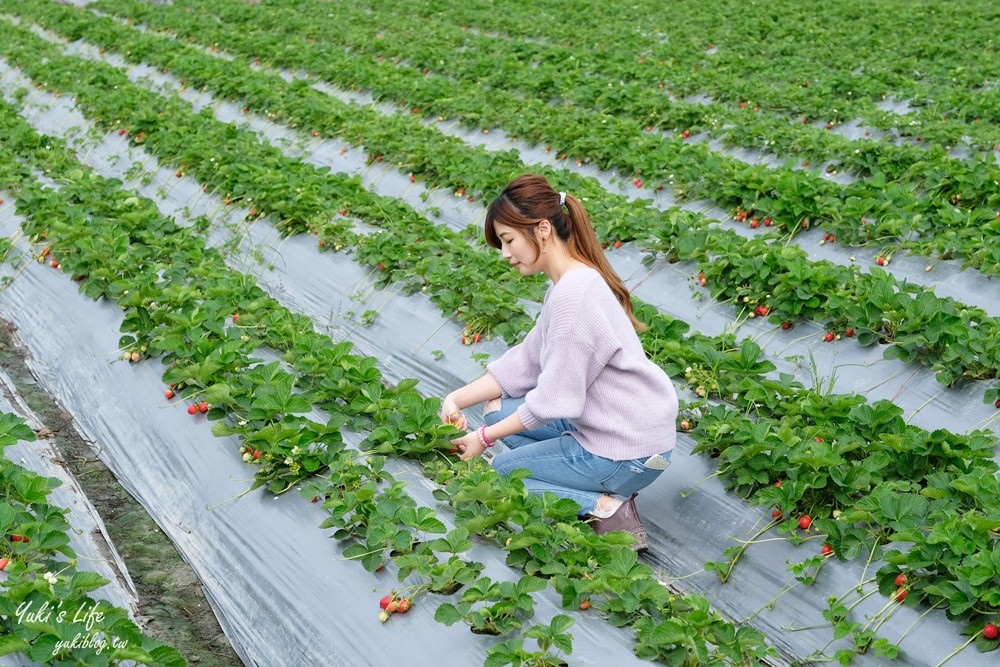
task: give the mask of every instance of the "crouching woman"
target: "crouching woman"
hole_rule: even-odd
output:
[[[636,537],[635,550],[647,548],[647,536],[633,501],[638,492],[653,482],[666,468],[676,440],[677,396],[667,374],[646,357],[636,331],[646,328],[634,316],[629,292],[605,257],[584,206],[571,195],[555,191],[541,175],[524,175],[511,182],[490,205],[485,220],[485,240],[523,275],[543,273],[551,280],[538,320],[524,340],[487,365],[487,374],[447,395],[442,403],[441,420],[467,427],[464,409],[485,402],[484,426],[453,441],[465,461],[479,455],[501,438],[508,449],[493,458],[494,469],[506,475],[517,467],[532,471],[523,483],[533,493],[549,492],[577,501],[597,533],[623,529]]]

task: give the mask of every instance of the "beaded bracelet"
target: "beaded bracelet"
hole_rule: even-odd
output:
[[[490,441],[485,434],[486,429],[486,425],[483,425],[477,432],[478,437],[480,442],[485,448],[489,448],[493,446],[494,442]]]

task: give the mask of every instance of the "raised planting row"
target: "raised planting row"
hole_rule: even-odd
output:
[[[791,401],[783,400],[780,385],[762,383],[759,391],[746,382],[752,382],[753,375],[770,370],[769,366],[758,361],[759,351],[749,347],[735,353],[725,353],[723,348],[708,357],[708,368],[732,369],[733,386],[743,389],[749,406],[759,401],[758,407],[776,409],[780,406],[794,405]],[[813,420],[813,412],[836,414],[824,405],[821,409],[815,407],[816,401],[827,400],[809,391],[796,392],[794,387],[789,387],[789,394],[797,393],[803,402],[796,409],[802,412],[788,423],[790,429],[795,422],[802,424],[802,419]],[[961,451],[956,460],[964,460],[971,457],[985,456],[990,441],[987,435],[964,444],[962,438],[955,442],[950,441],[943,449],[949,452]],[[407,440],[404,436],[405,429],[397,428],[391,432],[393,437],[389,439],[397,447],[408,448]],[[684,349],[683,345],[666,342],[661,346],[675,362],[680,357],[676,348]],[[654,323],[654,329],[675,331],[687,325],[661,320],[659,327]],[[867,418],[860,415],[852,425],[862,426]],[[810,446],[808,438],[799,438],[797,444],[806,447]],[[912,477],[912,469],[908,468],[899,478],[908,479]],[[891,428],[899,428],[898,421],[890,420],[886,425]],[[841,427],[845,424],[851,424],[850,420],[841,418],[836,426]],[[913,431],[912,436],[918,438],[928,436],[919,431]],[[929,465],[935,466],[946,465],[935,459]],[[843,401],[843,397],[830,397],[833,402]],[[428,420],[433,421],[433,416],[425,416]],[[880,437],[876,429],[874,437]],[[789,386],[790,382],[786,380],[784,385]],[[864,429],[857,429],[861,433],[865,433]],[[674,369],[675,376],[680,369]]]
[[[764,316],[786,328],[800,317],[826,323],[830,341],[841,332],[865,345],[886,344],[885,357],[921,362],[935,370],[937,380],[948,387],[963,379],[994,379],[1000,368],[1000,323],[980,309],[933,296],[931,290],[899,281],[878,268],[867,274],[856,267],[809,261],[804,250],[774,242],[773,236],[746,240],[696,214],[675,209],[665,213],[620,196],[611,196],[594,182],[562,171],[548,173],[557,185],[587,199],[602,238],[643,237],[655,253],[662,252],[671,260],[698,261],[699,282],[716,298],[733,301],[740,317]],[[41,5],[32,17],[74,38],[88,38],[133,60],[171,71],[192,86],[203,87],[237,102],[268,110],[269,117],[325,136],[332,132],[351,138],[364,133],[364,146],[378,156],[416,174],[485,195],[528,168],[509,153],[493,155],[442,136],[405,115],[387,117],[368,108],[353,107],[309,88],[251,70],[246,64],[208,56],[173,40],[141,34],[111,21],[54,5]],[[493,322],[503,321],[493,302],[484,302],[488,284],[496,278],[495,263],[481,253],[458,252],[466,243],[455,234],[430,229],[425,221],[410,212],[393,226],[409,232],[377,236],[362,245],[359,256],[394,280],[427,287],[445,312],[454,307],[470,322],[469,336],[493,335]],[[251,194],[261,210],[271,209],[281,192],[281,175],[261,176],[259,189],[216,180],[215,158],[207,151],[184,166],[214,189]],[[458,254],[480,277],[459,300],[441,295],[432,268],[448,266],[445,260]],[[283,190],[290,198],[279,205],[287,231],[322,228],[289,185]],[[135,132],[123,109],[134,109],[133,94],[120,87],[123,106],[101,94],[97,113],[122,120],[125,128]],[[157,156],[177,162],[191,154],[164,153],[159,147]],[[62,80],[72,80],[74,66],[68,66]],[[366,211],[365,207],[349,204],[345,211]],[[92,97],[76,91],[85,106]],[[510,342],[510,329],[497,332]],[[415,240],[420,239],[420,252],[414,257]],[[52,75],[36,74],[55,85]],[[173,112],[164,122],[175,122]],[[384,227],[384,220],[370,220]]]
[[[907,247],[921,253],[958,258],[990,275],[1000,270],[1000,251],[992,241],[1000,224],[996,210],[987,207],[965,208],[937,196],[917,194],[909,184],[887,182],[883,174],[842,187],[789,165],[771,169],[712,152],[706,144],[685,142],[683,134],[675,136],[645,130],[648,123],[512,95],[496,95],[473,83],[424,74],[422,70],[351,53],[339,42],[316,41],[312,45],[304,37],[292,48],[288,36],[256,31],[244,24],[222,24],[213,17],[174,7],[152,7],[129,0],[114,0],[119,13],[156,28],[177,31],[180,35],[217,49],[224,47],[279,67],[301,69],[348,89],[368,88],[380,99],[399,101],[422,115],[455,116],[470,126],[503,128],[511,134],[558,147],[556,153],[635,177],[636,187],[656,187],[672,183],[672,192],[680,198],[707,198],[726,208],[756,211],[758,219],[769,218],[776,229],[791,231],[818,223],[844,243]]]
[[[38,475],[9,460],[2,450],[21,441],[33,442],[36,434],[16,415],[3,412],[0,416],[0,590],[0,656],[23,653],[28,659],[42,664],[65,665],[117,665],[131,661],[150,667],[180,667],[187,664],[177,650],[144,634],[124,610],[89,595],[110,582],[100,575],[77,569],[77,555],[70,545],[70,532],[73,528],[64,517],[70,510],[49,504],[48,497],[59,481]]]
[[[897,129],[944,145],[966,140],[982,149],[997,143],[997,89],[991,85],[1000,75],[995,59],[974,57],[990,44],[998,25],[989,5],[949,2],[928,6],[890,0],[877,3],[850,2],[824,7],[785,2],[749,6],[732,0],[707,6],[694,2],[673,3],[668,9],[653,0],[597,11],[563,7],[527,7],[514,1],[486,6],[419,2],[410,3],[407,14],[434,24],[449,24],[484,33],[516,50],[529,42],[572,49],[576,62],[566,65],[581,68],[592,62],[616,81],[644,85],[665,83],[682,95],[708,94],[731,103],[746,102],[787,114],[821,119],[856,118],[884,129]],[[889,96],[917,106],[904,116],[884,111],[877,103]],[[367,3],[375,16],[386,17],[394,13],[387,3]],[[338,6],[316,16],[339,16]]]
[[[363,53],[496,91],[504,90],[519,97],[546,99],[630,118],[651,128],[694,134],[704,131],[734,147],[759,149],[789,159],[825,165],[827,173],[848,170],[866,178],[879,171],[888,179],[908,184],[965,206],[1000,208],[1000,167],[992,153],[959,161],[946,152],[954,146],[901,144],[874,140],[853,141],[832,131],[845,120],[843,109],[818,125],[789,122],[788,114],[769,112],[751,103],[728,104],[688,102],[665,98],[663,80],[669,80],[670,68],[660,74],[664,79],[642,82],[633,75],[623,75],[623,70],[637,70],[638,35],[628,38],[633,44],[617,42],[618,50],[583,51],[577,47],[502,40],[464,30],[442,14],[432,21],[409,12],[402,14],[320,2],[298,3],[293,11],[275,8],[268,14],[242,4],[221,5],[214,13],[234,25],[251,24],[266,33],[281,33],[292,39],[306,38],[343,43],[354,53]],[[418,24],[420,38],[414,38]]]
[[[516,477],[501,478],[484,462],[457,464],[443,452],[456,429],[437,420],[439,401],[420,397],[410,380],[391,388],[383,384],[374,358],[351,355],[351,343],[336,343],[314,332],[312,321],[289,313],[255,287],[251,278],[226,269],[220,254],[205,247],[198,228],[181,228],[160,215],[153,204],[80,166],[57,138],[39,136],[4,104],[2,120],[7,141],[0,151],[0,169],[16,195],[26,234],[41,244],[38,258],[77,278],[85,295],[115,301],[125,310],[122,345],[130,364],[160,355],[167,368],[164,378],[169,399],[181,397],[194,414],[204,410],[218,435],[239,435],[242,458],[256,469],[256,483],[277,494],[303,482],[303,496],[324,502],[335,537],[357,541],[346,553],[373,571],[393,558],[400,561],[401,580],[412,581],[396,590],[396,610],[427,593],[447,593],[467,585],[458,604],[442,604],[437,616],[446,624],[464,620],[476,631],[507,634],[529,623],[534,611],[530,594],[550,584],[562,593],[566,609],[576,610],[593,595],[620,626],[633,626],[639,655],[676,664],[741,664],[769,653],[756,630],[732,627],[710,611],[704,597],[672,595],[635,556],[626,533],[598,536],[576,519],[576,504],[530,495]],[[438,494],[453,503],[459,526],[449,533],[431,508],[417,507],[383,468],[384,456],[366,456],[346,449],[339,429],[370,429],[365,447],[419,458],[445,487]],[[554,660],[549,651],[568,651],[570,618],[564,615],[491,648],[489,659]],[[470,534],[496,538],[511,554],[509,561],[526,572],[518,582],[494,582],[479,575],[480,566],[457,557],[471,547]],[[284,362],[262,363],[249,355],[266,347],[281,352]],[[55,191],[33,181],[33,168],[64,185]],[[299,415],[320,409],[330,417],[322,424]],[[539,651],[523,647],[524,637],[538,639]]]

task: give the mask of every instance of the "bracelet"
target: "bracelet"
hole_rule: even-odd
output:
[[[485,434],[486,429],[486,425],[483,425],[477,432],[478,437],[480,442],[485,448],[489,448],[493,446],[494,442],[488,439]]]

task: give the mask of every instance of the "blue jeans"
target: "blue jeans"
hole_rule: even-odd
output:
[[[599,456],[584,449],[572,434],[575,429],[566,419],[560,419],[501,439],[509,450],[495,455],[492,464],[497,471],[506,475],[516,468],[525,468],[531,471],[531,476],[522,480],[527,490],[540,495],[548,490],[560,497],[574,500],[582,506],[581,515],[594,510],[600,497],[605,494],[627,497],[652,483],[664,470],[646,468],[643,463],[646,458],[618,461]],[[484,414],[485,424],[493,425],[516,411],[524,398],[504,398],[499,409]],[[669,452],[662,455],[669,458]]]

